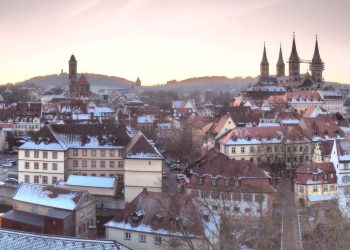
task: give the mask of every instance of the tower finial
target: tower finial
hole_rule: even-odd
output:
[[[318,39],[318,34],[316,34],[316,42]]]
[[[295,32],[293,32],[293,40],[295,37]]]

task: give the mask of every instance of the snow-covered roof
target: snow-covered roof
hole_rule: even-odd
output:
[[[262,122],[258,124],[258,127],[274,127],[279,126],[281,125],[277,122]]]
[[[40,205],[68,210],[74,210],[76,207],[79,200],[82,195],[83,191],[69,190],[55,187],[51,186],[44,186],[36,184],[25,183],[21,183],[16,192],[13,198],[13,200],[25,202]]]
[[[39,150],[56,151],[63,151],[66,149],[61,144],[57,143],[52,143],[46,144],[43,142],[36,144],[35,142],[31,141],[27,141],[27,142],[22,145],[21,145],[19,149],[23,150],[27,150],[34,149]]]
[[[62,250],[62,249],[69,250],[92,250],[90,249],[99,250],[128,250],[128,248],[115,241],[104,240],[88,239],[82,239],[74,237],[63,237],[40,234],[29,233],[9,230],[4,229],[0,229],[0,243],[1,249],[14,249],[18,250],[31,249],[39,249]]]
[[[308,198],[308,200],[312,202],[321,201],[325,201],[335,199],[336,197],[328,195],[309,195]]]
[[[102,188],[113,188],[115,184],[115,178],[104,177],[86,176],[70,175],[67,180],[66,185],[77,186],[93,187]]]
[[[143,116],[138,116],[137,119],[137,123],[141,124],[148,123],[154,123],[155,120],[155,116],[153,115],[141,115]]]
[[[90,114],[72,114],[72,120],[90,120],[91,117]]]

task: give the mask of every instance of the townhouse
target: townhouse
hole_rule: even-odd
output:
[[[337,196],[337,178],[336,171],[332,162],[328,162],[326,163],[308,163],[300,165],[297,170],[295,178],[293,180],[294,185],[295,201],[300,203],[300,204],[309,206],[317,203],[317,204],[331,200],[336,200]]]

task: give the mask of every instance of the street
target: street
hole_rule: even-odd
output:
[[[0,181],[9,185],[15,185],[13,184],[6,183],[6,179],[8,178],[8,173],[11,172],[18,173],[18,155],[16,154],[0,154],[0,164],[4,163],[7,159],[15,160],[16,161],[16,165],[14,167],[10,168],[5,168],[0,166]]]

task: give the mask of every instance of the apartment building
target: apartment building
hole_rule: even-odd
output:
[[[117,126],[113,125],[93,124],[77,124],[55,125],[51,124],[46,126],[36,134],[32,140],[22,145],[19,149],[19,183],[24,182],[42,184],[54,184],[58,181],[66,181],[69,175],[74,175],[104,177],[112,177],[117,179],[118,183],[124,183],[134,191],[125,193],[131,194],[131,200],[145,187],[161,190],[162,156],[140,131],[132,140],[129,136],[125,127],[121,125]],[[127,180],[125,178],[128,173],[131,179]]]
[[[248,216],[257,217],[264,213],[268,212],[271,208],[272,203],[276,190],[272,187],[271,178],[264,170],[258,167],[253,163],[249,161],[237,161],[229,158],[215,149],[211,149],[205,156],[196,163],[189,181],[185,186],[185,192],[193,197],[198,201],[199,205],[211,211],[226,211],[228,215],[237,216]]]

